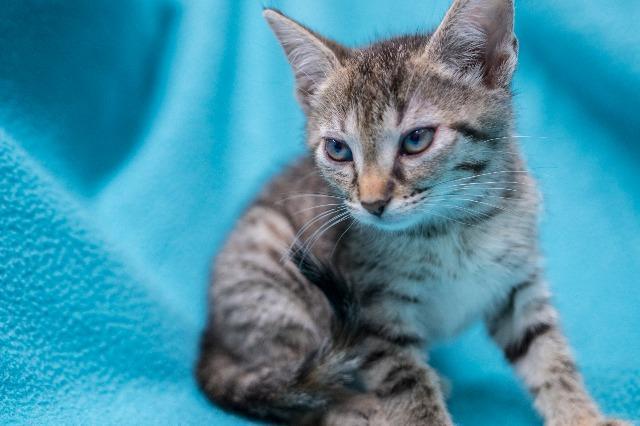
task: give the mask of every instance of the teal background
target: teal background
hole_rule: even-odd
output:
[[[293,98],[292,78],[282,52],[261,17],[262,3],[253,1],[161,0],[0,0],[0,353],[0,424],[250,424],[209,404],[197,390],[191,372],[205,315],[205,292],[210,261],[239,213],[268,177],[303,149],[303,117]],[[517,29],[521,44],[520,66],[514,82],[520,135],[526,156],[545,193],[542,240],[557,306],[590,390],[606,412],[640,421],[640,123],[640,1],[517,1]],[[433,363],[454,382],[450,408],[458,425],[535,425],[541,423],[500,355],[479,327],[433,350]],[[370,0],[281,1],[267,2],[325,34],[349,44],[364,43],[378,37],[433,27],[444,14],[448,1]]]

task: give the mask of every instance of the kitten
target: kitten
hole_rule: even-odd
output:
[[[535,406],[548,425],[619,425],[625,422],[604,419],[585,389],[561,331],[542,272],[537,237],[539,196],[516,145],[510,85],[519,47],[513,32],[513,0],[455,0],[440,26],[431,34],[398,37],[355,50],[328,40],[270,8],[263,14],[281,43],[296,76],[298,99],[307,117],[307,142],[311,153],[274,180],[244,214],[216,261],[210,296],[211,310],[197,369],[198,382],[210,398],[225,407],[254,417],[293,424],[374,425],[452,425],[435,372],[424,362],[423,348],[432,342],[455,335],[475,321],[481,319],[534,398]]]

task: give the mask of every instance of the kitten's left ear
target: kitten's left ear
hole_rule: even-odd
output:
[[[341,46],[323,37],[274,9],[265,9],[263,15],[274,32],[285,52],[295,75],[298,99],[304,110],[308,113],[310,105],[310,99],[322,82],[333,72],[341,66],[340,59],[348,56],[348,49]]]
[[[429,59],[438,61],[455,74],[461,77],[480,79],[489,87],[505,87],[509,85],[517,62],[518,43],[514,33],[514,0],[455,0],[442,22],[429,41],[427,52]]]

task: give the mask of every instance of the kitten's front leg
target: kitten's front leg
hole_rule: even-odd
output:
[[[446,426],[452,425],[451,419],[444,402],[437,374],[420,359],[418,347],[411,347],[414,341],[411,336],[402,336],[389,334],[384,328],[372,329],[375,335],[368,338],[364,345],[367,349],[361,372],[365,387],[378,398],[387,417],[393,425],[402,425],[411,426],[415,425]]]
[[[549,302],[550,295],[544,282],[536,277],[515,287],[503,309],[487,321],[488,328],[493,338],[503,350],[507,358],[523,381],[534,398],[536,407],[545,420],[547,426],[568,426],[625,425],[629,423],[616,420],[605,420],[586,390],[581,377],[576,367],[567,343],[557,324],[557,313]]]

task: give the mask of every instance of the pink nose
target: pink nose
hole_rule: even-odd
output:
[[[377,200],[372,202],[368,202],[362,201],[361,202],[362,207],[366,209],[370,213],[376,216],[380,216],[383,214],[384,210],[390,199],[384,200]]]

